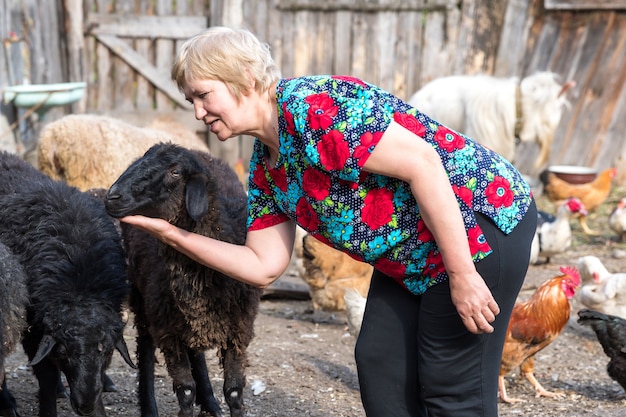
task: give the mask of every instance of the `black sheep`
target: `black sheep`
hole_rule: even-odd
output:
[[[39,416],[56,416],[57,389],[61,371],[65,374],[69,386],[71,406],[77,414],[98,417],[106,416],[101,395],[106,378],[104,371],[111,361],[113,350],[117,348],[125,360],[132,365],[123,337],[124,324],[120,315],[122,302],[127,299],[130,287],[127,280],[125,255],[119,234],[100,201],[62,182],[54,181],[18,157],[6,152],[0,153],[0,239],[15,255],[25,270],[30,301],[27,311],[28,330],[24,332],[22,343],[39,383]]]
[[[244,370],[247,363],[247,348],[254,335],[253,329],[262,290],[235,280],[204,266],[139,230],[122,224],[123,236],[129,259],[129,278],[133,284],[130,301],[131,308],[134,312],[138,334],[139,398],[142,416],[158,416],[153,384],[155,344],[163,353],[180,404],[180,417],[192,417],[194,399],[204,412],[214,416],[222,415],[210,385],[204,354],[207,349],[216,348],[224,371],[224,395],[232,417],[244,416],[243,391],[245,384]],[[166,219],[183,229],[232,243],[244,244],[246,235],[247,200],[245,192],[235,173],[226,163],[203,152],[191,151],[169,143],[154,146],[130,166],[110,188],[105,204],[110,215],[117,218],[133,214],[139,214]]]
[[[28,301],[28,296],[26,284],[26,276],[22,267],[15,256],[10,252],[6,246],[0,243],[0,367],[2,386],[0,393],[0,416],[17,416],[16,401],[6,388],[4,361],[7,356],[13,352],[15,348],[20,342],[22,333],[26,325],[26,309]]]

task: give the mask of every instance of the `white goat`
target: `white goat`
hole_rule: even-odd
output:
[[[518,77],[500,78],[484,75],[460,75],[437,78],[425,85],[409,99],[408,103],[435,120],[474,139],[513,162],[514,158],[516,141],[536,142],[541,150],[534,167],[539,168],[548,160],[549,152],[555,131],[560,121],[563,108],[567,104],[565,92],[576,84],[572,80],[562,85],[558,83],[556,74],[549,72],[539,72],[520,80]]]

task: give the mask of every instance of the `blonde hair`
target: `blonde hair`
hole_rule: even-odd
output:
[[[250,76],[254,81],[254,88],[259,92],[266,92],[273,83],[279,79],[281,75],[270,53],[269,45],[260,41],[256,36],[246,29],[234,29],[217,26],[208,29],[186,40],[178,52],[171,71],[171,77],[182,91],[186,82],[193,80],[205,79],[218,80],[225,83],[237,100],[241,99],[243,93],[251,87]]]

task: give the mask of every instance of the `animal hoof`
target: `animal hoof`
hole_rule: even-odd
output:
[[[5,417],[20,417],[20,416],[15,409],[11,408],[7,408],[9,409],[4,409],[0,410],[0,416]]]
[[[106,392],[118,392],[117,386],[115,384],[108,375],[104,374],[103,381],[103,391]]]
[[[58,399],[69,399],[69,395],[67,391],[63,385],[61,383],[57,388],[57,392],[56,394]]]

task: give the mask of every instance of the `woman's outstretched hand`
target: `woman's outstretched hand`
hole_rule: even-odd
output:
[[[148,233],[164,243],[169,244],[168,234],[171,233],[174,227],[170,223],[163,219],[158,218],[154,218],[138,215],[133,215],[120,218],[120,221],[138,228]]]

